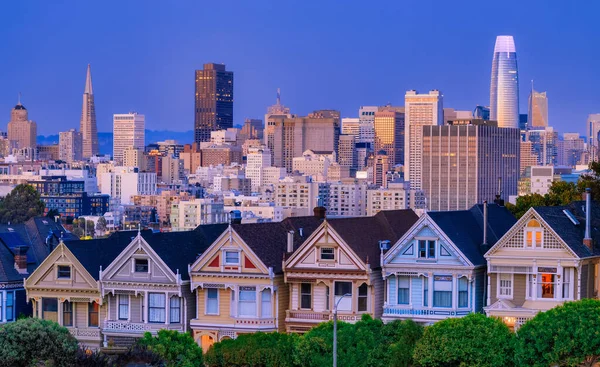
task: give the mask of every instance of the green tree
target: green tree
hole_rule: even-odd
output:
[[[529,195],[519,196],[516,201],[516,205],[508,204],[507,203],[506,207],[515,217],[519,218],[525,214],[531,207],[538,206],[546,206],[547,204],[545,197],[539,194],[531,194]]]
[[[600,300],[584,299],[576,302],[568,302],[563,305],[538,314],[519,329],[516,339],[516,364],[520,366],[544,367],[549,366],[595,366],[600,360]]]
[[[414,353],[414,359],[417,365],[424,367],[509,367],[514,366],[513,356],[514,350],[514,335],[502,321],[496,318],[489,318],[481,314],[471,314],[461,318],[450,318],[436,323],[426,328],[422,338],[417,342]]]
[[[393,367],[409,367],[414,365],[413,358],[414,350],[416,343],[420,340],[423,335],[423,327],[412,320],[406,320],[404,321],[394,321],[383,326],[382,333],[384,340],[392,344],[383,344],[379,347],[380,351],[379,354],[388,360],[386,366]]]
[[[203,359],[202,350],[194,340],[190,334],[186,333],[181,333],[177,331],[163,329],[158,331],[157,336],[153,337],[148,331],[137,343],[141,346],[146,347],[151,351],[156,353],[166,360],[168,367],[194,367],[203,365]]]
[[[88,236],[92,236],[93,237],[95,233],[95,224],[92,220],[88,220],[84,223],[86,223],[86,232]]]
[[[0,327],[0,367],[24,367],[46,365],[59,366],[71,366],[75,365],[78,349],[78,342],[67,329],[51,321],[34,318],[24,318]]]
[[[573,201],[581,200],[581,192],[578,188],[578,186],[574,183],[563,181],[554,181],[551,186],[548,193],[545,197],[547,203],[546,204],[550,206],[559,205],[567,205]]]
[[[299,337],[295,334],[267,333],[258,332],[258,333],[240,335],[235,339],[227,339],[213,345],[208,351],[205,356],[205,363],[211,367],[241,366],[258,367],[294,367],[292,358],[296,341]]]
[[[58,210],[53,208],[54,209],[49,209],[45,216],[49,218],[54,221],[56,216],[60,216],[60,214]]]
[[[106,220],[102,215],[98,220],[96,226],[96,230],[97,230],[104,233],[107,229],[107,224]]]
[[[579,192],[584,193],[586,188],[591,188],[592,197],[594,201],[600,201],[600,162],[591,162],[589,166],[590,173],[582,175],[579,179],[577,184]]]
[[[32,217],[39,216],[43,214],[45,206],[44,202],[40,200],[40,195],[33,186],[26,184],[18,184],[0,203],[0,223],[21,223],[26,221]]]

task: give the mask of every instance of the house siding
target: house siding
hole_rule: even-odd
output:
[[[374,318],[381,318],[383,313],[384,297],[385,288],[380,269],[372,272],[370,281],[372,285],[373,295],[372,293],[374,309],[370,311],[374,316]]]
[[[279,332],[285,332],[285,325],[286,311],[289,307],[290,299],[289,292],[290,294],[288,285],[284,281],[282,274],[274,278],[274,284],[277,290],[275,293],[275,304],[276,308],[273,313],[277,318],[277,328]]]
[[[523,274],[514,274],[513,287],[513,298],[512,302],[517,306],[522,306],[526,299],[526,291],[527,275]]]
[[[393,305],[397,304],[397,287],[396,276],[390,276],[388,279],[388,290],[389,294],[388,299],[388,304]]]
[[[495,303],[498,300],[497,295],[497,282],[498,274],[496,273],[491,273],[490,276],[490,288],[489,292],[490,298],[490,305]]]
[[[413,307],[422,307],[423,305],[423,278],[421,277],[412,277],[411,280],[411,303]]]
[[[182,307],[185,307],[185,314],[181,316],[185,319],[186,331],[190,329],[189,324],[190,326],[190,320],[195,317],[196,313],[196,299],[190,288],[189,284],[183,284],[182,287],[182,293],[183,301]]]
[[[143,298],[142,296],[139,296],[135,297],[131,297],[130,300],[130,318],[131,322],[143,322],[142,312],[143,302]]]
[[[588,264],[586,264],[581,267],[581,298],[589,298],[589,268]]]
[[[487,296],[485,292],[487,280],[486,273],[485,269],[478,269],[475,273],[475,280],[473,283],[473,290],[475,293],[475,299],[473,307],[474,312],[481,312],[486,301]]]

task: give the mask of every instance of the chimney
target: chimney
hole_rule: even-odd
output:
[[[14,249],[14,253],[15,269],[21,274],[25,274],[28,272],[27,269],[27,252],[29,248],[28,246],[19,246]]]
[[[500,176],[498,179],[498,190],[496,196],[495,194],[495,198],[494,203],[501,207],[504,206],[504,200],[500,197],[502,197],[502,179]]]
[[[242,218],[241,211],[237,210],[232,210],[234,211],[230,211],[230,223],[233,224],[241,224],[242,220]]]
[[[326,208],[322,206],[318,206],[313,209],[314,215],[316,217],[319,219],[325,219],[326,215]]]
[[[484,254],[489,250],[487,233],[488,227],[488,205],[487,201],[483,201],[483,240],[481,245],[480,246],[482,255],[483,254]]]
[[[287,251],[288,253],[292,253],[293,252],[294,242],[294,231],[289,231],[287,234]]]
[[[586,200],[586,205],[585,214],[586,218],[585,231],[585,235],[583,241],[584,245],[590,249],[590,251],[593,251],[593,244],[591,234],[591,192],[590,188],[586,188],[585,192]]]

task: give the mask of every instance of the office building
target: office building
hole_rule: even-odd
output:
[[[196,70],[195,75],[195,122],[194,126],[195,134],[195,142],[197,143],[210,141],[210,132],[229,128],[233,127],[234,78],[233,72],[227,71],[224,64],[219,64],[209,63],[204,65],[204,70]]]
[[[241,147],[227,144],[220,145],[209,145],[200,149],[201,153],[201,166],[206,167],[213,165],[214,166],[221,164],[221,165],[228,166],[234,163],[242,164],[243,160]]]
[[[179,157],[183,162],[183,169],[189,173],[196,173],[197,168],[201,166],[201,158],[202,160],[201,152],[197,143],[189,144],[184,145],[183,152],[179,153]]]
[[[102,194],[108,194],[112,199],[121,204],[131,204],[132,196],[139,195],[152,195],[156,194],[157,188],[157,175],[153,172],[140,172],[138,168],[126,167],[114,167],[111,172],[104,172],[99,180],[100,184],[99,186]]]
[[[530,178],[531,182],[530,189],[530,194],[538,194],[543,196],[549,193],[550,188],[554,180],[554,167],[550,166],[532,166],[530,169]]]
[[[427,94],[418,94],[416,91],[412,90],[405,93],[405,132],[404,155],[404,177],[405,181],[410,181],[412,189],[421,190],[421,170],[422,136],[423,130],[420,126],[443,125],[443,97],[440,91],[435,90],[431,91]]]
[[[557,164],[561,166],[568,166],[573,167],[581,164],[585,164],[585,140],[577,133],[564,133],[562,139],[557,141]]]
[[[600,154],[600,113],[588,115],[587,124],[587,133],[590,161],[597,161]]]
[[[251,147],[248,149],[248,153],[246,157],[246,162],[245,175],[251,182],[251,187],[253,192],[259,191],[260,187],[267,184],[267,177],[268,168],[271,168],[271,153],[269,149],[264,146],[259,147]],[[279,172],[277,175],[277,180],[281,177],[285,176],[285,169],[281,168],[275,168]]]
[[[68,180],[66,176],[45,176],[44,179],[28,181],[40,194],[40,200],[45,203],[45,213],[53,209],[57,211],[63,218],[77,218],[83,215],[102,215],[108,211],[109,207],[109,195],[94,194],[86,190],[86,181]]]
[[[375,135],[374,122],[375,114],[380,108],[376,106],[361,106],[359,109],[359,135],[358,142],[363,143],[369,143],[373,146],[375,139]]]
[[[383,151],[387,154],[389,161],[390,167],[404,164],[404,147],[405,141],[404,137],[405,131],[405,119],[404,108],[398,107],[391,107],[387,106],[380,109],[374,116],[375,143],[374,148],[375,152]]]
[[[371,188],[367,190],[366,205],[366,216],[374,216],[380,211],[391,210],[414,209],[425,209],[426,202],[424,192],[420,190],[411,189],[409,184],[403,183],[390,182],[387,188]]]
[[[142,171],[147,170],[147,164],[146,157],[144,153],[143,149],[138,148],[131,146],[127,146],[123,151],[123,161],[122,165],[126,167],[138,167]]]
[[[213,193],[233,192],[240,195],[248,196],[252,194],[252,189],[251,180],[243,175],[232,175],[228,176],[218,176],[214,177],[213,182]]]
[[[538,155],[534,154],[533,147],[533,143],[530,141],[523,141],[523,139],[520,143],[520,176],[523,176],[525,173],[527,168],[533,166],[538,166]]]
[[[20,103],[20,96],[17,104],[11,111],[11,119],[8,124],[7,132],[7,136],[9,143],[11,153],[13,149],[31,148],[35,150],[37,135],[37,124],[33,121],[28,120],[28,110]]]
[[[144,151],[151,151],[155,150],[159,152],[163,156],[172,156],[178,158],[180,153],[184,150],[184,145],[179,143],[175,140],[171,139],[168,139],[163,141],[147,144]]]
[[[360,119],[358,118],[342,118],[341,123],[341,134],[344,135],[350,135],[354,136],[356,140],[358,140],[360,136]]]
[[[184,172],[183,166],[183,162],[181,159],[170,156],[166,156],[162,158],[162,169],[160,179],[161,183],[169,185],[181,183],[185,177]]]
[[[551,127],[544,128],[528,130],[524,138],[532,143],[532,153],[537,156],[537,165],[543,166],[550,165],[557,165],[558,133]]]
[[[307,150],[299,157],[294,157],[293,160],[292,171],[300,173],[307,176],[312,176],[314,180],[323,181],[327,181],[329,167],[336,162],[336,156],[335,152],[329,151],[319,151]]]
[[[145,116],[135,112],[131,112],[127,114],[113,114],[113,159],[117,165],[123,165],[123,152],[128,147],[132,147],[138,149],[144,149],[145,145]]]
[[[263,121],[259,119],[245,119],[244,124],[240,132],[240,134],[244,136],[244,140],[251,139],[257,139],[262,140],[264,131]]]
[[[88,63],[87,69],[86,80],[83,96],[82,112],[80,122],[80,131],[82,135],[82,146],[83,158],[86,159],[96,155],[99,153],[98,142],[98,136],[96,119],[94,97],[92,85],[91,71],[91,67]]]
[[[535,129],[543,128],[548,127],[548,101],[546,92],[537,92],[532,88],[531,92],[529,96],[528,107],[528,124],[530,128]]]
[[[512,36],[498,36],[496,39],[492,64],[492,68],[490,90],[490,119],[498,122],[498,127],[502,127],[519,128],[519,98],[517,58],[514,40]]]
[[[527,130],[528,126],[528,114],[519,114],[519,129],[523,131]]]
[[[441,126],[426,125],[421,127],[423,131],[422,164],[422,188],[427,198],[428,209],[436,211],[465,210],[485,200],[492,202],[498,193],[507,199],[510,195],[516,195],[519,176],[519,155],[520,131],[515,128],[499,128],[494,121],[473,120],[471,121],[457,121],[452,124]]]
[[[473,112],[473,118],[477,119],[488,120],[490,119],[490,108],[485,106],[481,106],[480,105],[476,106]]]
[[[391,168],[389,156],[387,154],[383,149],[373,156],[372,173],[372,181],[377,187],[381,187],[386,188],[388,183],[387,178],[387,174]]]
[[[372,153],[371,143],[362,143],[360,142],[355,144],[356,162],[357,162],[356,167],[357,171],[363,171],[367,166],[367,159]]]
[[[79,161],[83,160],[83,153],[82,149],[83,147],[82,134],[74,129],[70,129],[68,132],[59,132],[59,159],[68,163]]]
[[[299,178],[297,179],[288,177],[275,185],[275,206],[290,207],[301,209],[298,213],[299,216],[306,215],[312,215],[313,209],[318,206],[323,206],[328,202],[329,184],[322,182],[312,182],[308,179]]]
[[[225,212],[223,203],[210,198],[196,199],[189,200],[181,200],[177,203],[173,203],[171,207],[170,219],[172,231],[179,231],[194,230],[198,225],[221,223],[226,223],[228,220],[228,216]]]
[[[340,135],[339,139],[337,160],[340,166],[348,167],[351,169],[356,169],[357,165],[357,160],[356,139],[355,135]]]

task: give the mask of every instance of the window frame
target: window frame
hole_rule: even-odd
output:
[[[454,277],[450,275],[438,275],[434,276],[433,287],[433,299],[432,306],[435,308],[440,308],[445,309],[452,308],[453,304],[452,298],[454,297],[453,287],[454,289]],[[436,304],[436,293],[450,293],[450,305],[444,305]],[[436,290],[436,284],[439,283],[450,283],[450,290]],[[446,278],[450,277],[450,280],[443,279],[436,280],[435,277],[442,277]]]
[[[223,259],[225,265],[240,265],[240,251],[234,250],[224,250]],[[235,262],[229,262],[227,258],[228,253],[229,254],[232,254],[235,253],[237,257],[237,261]]]
[[[411,283],[412,278],[410,276],[404,275],[398,275],[396,279],[397,284],[396,285],[396,304],[402,306],[407,306],[411,304]],[[401,289],[405,289],[408,295],[406,303],[400,303],[400,291]],[[406,289],[405,287],[401,288],[400,285],[400,278],[406,278],[408,282],[408,286]]]
[[[72,270],[70,265],[65,265],[57,264],[56,271],[56,279],[59,280],[71,280],[72,274]],[[65,269],[66,270],[68,270],[68,276],[64,276]],[[63,272],[63,276],[61,276],[61,272]]]
[[[433,260],[437,259],[437,245],[438,239],[426,238],[415,238],[417,250],[416,255],[417,259],[422,260]]]
[[[300,299],[299,309],[304,310],[311,310],[312,308],[312,300],[313,284],[311,283],[300,283],[299,291]],[[306,299],[308,299],[309,307],[304,307],[304,303],[305,297],[309,297]],[[302,288],[306,286],[308,287],[308,291],[307,293],[305,289]]]
[[[497,288],[496,297],[499,299],[513,299],[514,289],[514,274],[512,273],[497,273]],[[509,287],[503,286],[501,285],[503,280],[505,281],[508,279],[502,279],[503,274],[504,275],[510,276],[510,285]],[[510,294],[502,294],[502,289],[508,289],[510,290]]]
[[[540,221],[534,218],[530,218],[527,222],[524,228],[524,248],[529,250],[544,249],[544,229]],[[533,222],[537,222],[538,226],[529,225]],[[530,234],[531,238],[531,246],[530,241],[528,238]],[[539,239],[539,245],[537,235],[539,232]]]
[[[258,306],[257,293],[258,291],[256,286],[243,286],[245,287],[240,286],[238,290],[238,317],[251,318],[256,318],[258,313]],[[243,309],[242,304],[254,304],[254,314],[242,314],[241,310]],[[253,300],[248,300],[242,299],[242,292],[253,292],[254,296]]]
[[[357,312],[368,312],[369,310],[369,304],[368,299],[369,301],[369,288],[367,284],[366,283],[362,283],[357,289]],[[365,301],[364,302],[364,309],[361,309],[361,300]],[[365,289],[364,290],[364,294],[361,295],[361,288]]]
[[[177,324],[181,323],[181,298],[176,296],[172,296],[169,300],[169,323],[173,324]],[[178,310],[177,316],[176,320],[173,316],[173,310]],[[176,304],[175,306],[173,301],[177,301],[177,306]]]
[[[423,277],[423,307],[429,307],[429,277]]]
[[[99,327],[99,308],[100,310],[99,304],[94,301],[88,303],[88,318],[87,323],[88,327]],[[93,324],[92,321],[94,314],[96,321],[96,325]]]
[[[130,296],[128,295],[118,295],[117,300],[117,319],[120,320],[129,320],[130,316]],[[126,317],[122,317],[121,310],[122,305],[127,307],[127,313]],[[125,303],[121,302],[124,298],[128,301]]]
[[[165,323],[166,319],[166,295],[163,293],[152,292],[154,293],[148,293],[148,302],[147,317],[148,323],[152,323],[156,324]],[[151,310],[162,310],[163,312],[162,314],[164,319],[163,321],[157,320],[159,321],[155,321],[151,320]],[[161,306],[151,306],[151,300],[152,296],[160,296],[164,297],[164,301],[161,308]]]
[[[322,261],[335,261],[335,248],[333,247],[320,247],[320,254],[319,259]],[[331,250],[331,253],[324,253],[324,250]],[[324,255],[331,256],[331,258],[324,258]]]
[[[462,276],[457,278],[457,307],[460,308],[468,308],[470,307],[469,286],[469,281],[468,277],[464,276]],[[466,304],[461,305],[461,293],[466,293]],[[460,288],[461,284],[461,280],[465,280],[464,281],[466,285],[466,290],[461,290]]]
[[[73,303],[68,301],[64,301],[62,304],[62,310],[61,310],[63,314],[62,317],[62,326],[68,327],[72,327],[73,325],[73,320],[74,312]],[[64,321],[66,320],[65,315],[67,314],[71,315],[70,316],[70,323],[68,324]],[[69,308],[69,310],[66,309]]]
[[[219,315],[219,306],[220,308],[219,299],[219,289],[217,288],[206,288],[205,301],[205,315]],[[209,303],[212,301],[216,301],[216,312],[210,312],[209,309]],[[216,293],[215,294],[215,298],[211,297],[212,292]]]
[[[149,259],[147,258],[134,258],[134,273],[138,273],[142,274],[142,273],[146,274],[149,273],[149,264],[150,266]],[[138,265],[138,262],[145,262],[145,271],[137,270],[139,269],[143,269],[143,264]]]
[[[55,321],[53,320],[45,318],[45,313],[48,312],[56,312],[57,316],[56,315],[57,320],[56,321],[58,321],[58,298],[54,297],[42,297],[41,301],[42,303],[42,313],[41,318],[45,320],[48,320]],[[49,311],[45,309],[44,305],[49,303],[45,303],[44,300],[47,300],[56,302],[56,311]]]
[[[354,295],[353,282],[351,281],[334,281],[334,301],[336,305],[337,303],[337,310],[340,311],[344,311],[349,312],[353,311],[353,304],[352,300]],[[340,307],[343,303],[347,303],[345,302],[339,302],[338,304],[339,296],[341,299],[341,297],[346,294],[350,294],[350,297],[346,297],[349,299],[349,309],[341,308]],[[348,292],[341,292],[342,294],[337,295],[337,288],[336,290],[338,284],[349,284],[350,286],[350,291]]]
[[[261,318],[272,318],[273,316],[273,309],[272,311],[273,305],[273,295],[270,288],[264,288],[260,293],[261,310],[260,315]],[[266,294],[270,295],[269,296],[268,303],[264,300],[264,295]],[[265,309],[268,309],[268,313],[265,313]],[[268,307],[264,308],[266,304]]]

